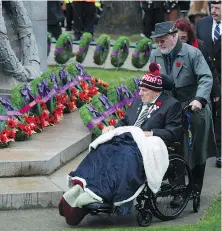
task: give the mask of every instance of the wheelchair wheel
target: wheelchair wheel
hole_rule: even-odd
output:
[[[191,171],[186,161],[179,155],[174,154],[169,156],[169,166],[165,175],[162,182],[160,190],[155,194],[152,193],[152,195],[150,199],[151,205],[150,209],[157,218],[161,220],[166,221],[174,219],[179,216],[186,206],[188,202],[192,192],[192,176]]]
[[[193,198],[193,211],[197,213],[198,211],[199,213],[200,205],[200,189],[198,185],[194,185],[193,190],[193,196],[192,194]]]
[[[199,212],[200,206],[200,196],[195,196],[193,200],[193,208],[194,212],[197,212],[195,213]]]
[[[137,217],[137,222],[139,226],[145,227],[149,226],[152,221],[153,216],[151,212],[152,211],[147,210],[149,211],[144,211],[146,210],[138,212]]]

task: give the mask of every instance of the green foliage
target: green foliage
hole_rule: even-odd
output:
[[[139,41],[132,55],[132,65],[137,68],[141,68],[145,66],[147,63],[149,59],[151,50],[152,48],[151,49],[152,44],[152,40],[148,38],[143,38],[143,39]]]
[[[102,103],[99,98],[99,97],[103,94],[99,93],[97,95],[93,97],[91,102],[96,109],[100,112],[104,112],[106,109],[106,108]]]
[[[68,33],[62,33],[59,37],[56,44],[55,55],[55,61],[60,64],[65,64],[70,58],[74,57],[72,45],[71,35]]]
[[[123,65],[127,58],[129,53],[129,46],[130,42],[128,37],[126,36],[120,36],[116,42],[113,47],[113,50],[111,56],[111,64],[116,67],[121,67]]]
[[[109,36],[105,34],[104,34],[102,35],[98,38],[98,39],[96,43],[97,43],[96,49],[95,50],[93,60],[94,58],[94,63],[98,65],[100,65],[104,64],[106,60],[109,53],[110,45],[110,36]]]
[[[137,88],[137,86],[134,80],[134,78],[127,78],[125,82],[123,83],[132,94],[134,94],[136,92]]]
[[[79,74],[79,71],[77,70],[75,65],[73,64],[68,65],[65,69],[71,76],[74,76]]]
[[[107,92],[107,96],[110,102],[115,105],[116,104],[118,103],[118,96],[117,95],[116,86],[110,86]]]
[[[25,87],[25,84],[18,84],[17,86],[12,89],[12,93],[11,98],[12,106],[17,108],[19,109],[25,106],[26,104],[26,103],[20,92],[21,89]]]
[[[80,41],[79,50],[76,55],[76,61],[80,63],[82,63],[84,61],[87,54],[90,42],[91,42],[92,36],[91,34],[86,32],[86,33],[83,34],[81,39]]]

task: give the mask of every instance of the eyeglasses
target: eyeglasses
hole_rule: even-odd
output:
[[[160,44],[164,44],[167,38],[167,36],[165,37],[160,39],[156,39],[155,42],[159,45]]]

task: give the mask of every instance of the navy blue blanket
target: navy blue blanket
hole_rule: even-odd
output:
[[[127,199],[134,195],[140,186],[145,183],[146,179],[143,163],[142,157],[136,143],[133,139],[131,133],[125,133],[121,135],[114,137],[109,141],[103,144],[100,144],[96,149],[92,149],[86,157],[81,163],[75,171],[70,172],[70,177],[79,177],[85,179],[86,183],[86,188],[90,189],[94,193],[102,198],[104,202],[109,203],[119,202]]]

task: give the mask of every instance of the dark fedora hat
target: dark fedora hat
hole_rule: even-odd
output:
[[[178,32],[178,29],[174,27],[174,22],[170,21],[165,21],[167,22],[163,22],[155,24],[155,32],[149,37],[153,38],[160,37],[168,34],[172,34]]]
[[[209,1],[209,4],[221,4],[221,1],[217,0],[219,1]]]

